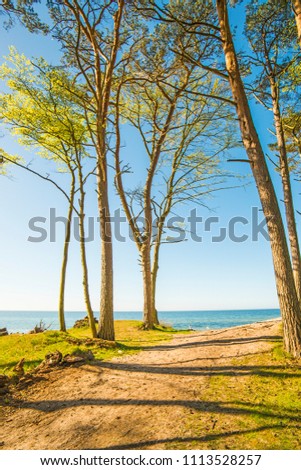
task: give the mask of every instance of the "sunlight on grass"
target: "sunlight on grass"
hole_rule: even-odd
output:
[[[146,347],[153,346],[160,342],[172,339],[173,335],[177,333],[186,333],[183,331],[176,331],[170,328],[158,327],[154,330],[146,331],[139,329],[141,322],[134,321],[119,320],[115,322],[116,334],[116,345],[104,348],[96,344],[84,345],[86,344],[74,344],[77,339],[82,340],[91,338],[90,331],[88,327],[70,329],[67,334],[56,331],[45,331],[44,333],[32,334],[14,334],[0,338],[0,373],[9,375],[13,375],[13,367],[18,363],[21,358],[25,358],[25,363],[24,367],[26,371],[33,369],[44,359],[46,354],[52,353],[58,350],[63,354],[75,354],[79,352],[92,351],[96,359],[101,360],[108,360],[115,356],[126,354],[134,354]]]
[[[278,342],[270,352],[254,354],[242,359],[236,359],[227,364],[227,374],[222,371],[216,376],[208,376],[208,387],[196,391],[200,405],[201,410],[194,410],[187,420],[186,427],[186,434],[197,438],[184,444],[180,442],[169,445],[171,449],[195,448],[206,449],[301,449],[301,374],[300,361],[293,360],[283,352],[282,343]],[[208,405],[204,406],[205,401]]]

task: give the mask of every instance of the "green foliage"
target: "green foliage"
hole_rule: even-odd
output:
[[[14,163],[15,162],[21,162],[22,160],[19,156],[13,155],[8,154],[4,149],[0,148],[0,175],[5,175],[9,174],[9,171],[10,165]]]
[[[86,124],[84,111],[79,101],[83,98],[83,92],[73,84],[70,76],[61,68],[51,66],[42,58],[32,61],[11,47],[10,53],[5,62],[0,68],[0,78],[12,92],[3,92],[0,96],[0,119],[7,124],[12,134],[16,135],[20,144],[29,148],[34,148],[44,158],[55,160],[59,168],[64,171],[72,162],[76,153],[85,154],[85,144],[90,140]]]
[[[124,84],[121,91],[120,110],[123,122],[133,125],[139,132],[151,165],[160,152],[155,178],[154,195],[158,208],[164,205],[155,187],[160,188],[161,195],[173,193],[172,205],[183,201],[201,198],[201,194],[209,194],[214,186],[219,184],[226,173],[220,169],[220,160],[231,149],[238,146],[237,129],[228,84],[218,78],[212,73],[197,66],[196,61],[205,61],[215,50],[215,39],[200,36],[196,34],[185,34],[181,26],[176,21],[160,23],[145,36],[143,43],[138,49],[133,51],[133,58],[127,75],[123,76]],[[177,18],[184,16],[187,22],[191,21],[195,5],[190,3],[184,6],[184,2],[170,2],[166,15],[178,13]],[[213,11],[208,5],[208,11],[202,10],[199,14],[205,18]],[[143,191],[141,187],[134,195],[138,203]],[[168,123],[168,117],[171,112],[172,116]]]
[[[48,353],[52,353],[58,350],[63,354],[75,354],[79,352],[92,351],[96,359],[101,360],[108,360],[115,356],[139,352],[143,347],[156,345],[157,343],[171,339],[177,332],[171,328],[166,328],[158,327],[157,329],[149,331],[143,331],[139,328],[141,323],[134,321],[122,321],[115,321],[116,337],[116,345],[108,348],[100,347],[97,344],[81,345],[73,344],[77,340],[90,339],[90,334],[89,327],[69,329],[68,333],[63,333],[56,331],[47,331],[43,333],[31,334],[14,334],[0,338],[0,355],[1,359],[0,372],[8,375],[12,375],[14,366],[19,362],[21,358],[25,357],[25,370],[29,371],[40,363]]]
[[[255,96],[271,112],[273,108],[273,99],[279,107],[286,140],[286,149],[289,159],[290,170],[299,171],[300,133],[300,125],[299,121],[300,113],[299,97],[300,93],[300,54],[297,39],[294,15],[289,2],[278,2],[267,0],[263,2],[256,1],[247,5],[247,18],[245,32],[252,50],[252,56],[248,58],[251,80],[250,86]],[[278,145],[276,141],[269,144],[271,151],[278,152]]]
[[[11,27],[15,23],[15,19],[17,19],[31,32],[41,32],[45,34],[49,31],[49,26],[44,22],[40,18],[35,8],[40,2],[39,0],[3,0],[0,5],[0,15],[4,13],[5,20],[4,24],[7,28]]]
[[[247,4],[247,11],[245,33],[251,47],[252,55],[247,59],[251,67],[252,77],[252,87],[255,91],[257,95],[267,107],[271,107],[270,90],[270,78],[272,77],[279,86],[280,89],[286,86],[288,78],[287,74],[290,67],[298,60],[299,50],[297,46],[297,40],[294,16],[291,7],[288,3],[283,3],[279,8],[279,3],[268,1],[262,2],[257,1]]]
[[[283,114],[283,125],[285,134],[287,150],[290,156],[291,166],[294,171],[300,174],[301,140],[301,108],[300,103],[301,81],[301,67],[300,62],[295,62],[289,69],[287,75],[287,81],[286,85],[283,89],[284,96],[287,104]]]

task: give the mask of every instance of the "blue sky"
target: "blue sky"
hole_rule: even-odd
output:
[[[235,243],[228,239],[221,243],[212,243],[205,233],[203,243],[188,241],[173,245],[164,245],[161,255],[157,295],[158,310],[188,310],[274,308],[278,306],[269,243],[261,236],[258,242],[250,240],[243,243]],[[30,243],[27,239],[32,234],[28,227],[29,220],[36,216],[49,217],[50,208],[55,208],[58,215],[66,215],[66,202],[63,197],[55,188],[23,170],[12,167],[10,178],[0,177],[1,238],[0,310],[56,310],[57,306],[60,267],[63,244],[63,229],[59,227],[57,243],[51,243],[48,239],[42,243]],[[136,247],[132,241],[126,243],[114,242],[114,257],[115,310],[142,310],[142,285]],[[251,177],[247,186],[216,193],[210,203],[211,211],[197,207],[198,215],[203,217],[220,216],[220,226],[227,226],[233,216],[242,216],[250,220],[251,208],[259,205],[257,191]],[[58,55],[57,44],[48,38],[31,35],[19,26],[7,32],[1,32],[1,55],[6,55],[8,46],[14,44],[20,52],[35,56],[43,55],[47,60],[56,62]],[[67,279],[66,310],[84,310],[78,242],[72,241]],[[100,265],[99,242],[97,236],[94,241],[87,244],[91,295],[93,306],[96,312],[99,304]],[[267,145],[267,127],[271,125],[271,117],[260,107],[253,104],[252,109],[262,142]],[[22,154],[29,160],[35,156],[23,151],[2,129],[0,144],[5,150]],[[130,131],[126,137],[127,150],[138,156],[140,144]],[[87,202],[87,216],[97,216],[96,199],[92,190]],[[249,165],[228,163],[229,169],[244,174],[250,173]],[[113,189],[110,194],[112,211],[120,205]],[[232,14],[234,23],[240,22],[242,12],[240,7]],[[33,165],[45,172],[48,167],[35,159]],[[54,174],[55,178],[68,186],[65,175]],[[279,176],[273,173],[276,186],[280,191]],[[180,211],[186,212],[194,206],[187,206]],[[301,197],[297,196],[296,201],[297,206]],[[238,153],[244,158],[244,150]],[[238,227],[238,235],[243,232]],[[139,172],[145,170],[141,165]],[[203,234],[201,225],[199,233]],[[299,188],[295,187],[296,195]]]

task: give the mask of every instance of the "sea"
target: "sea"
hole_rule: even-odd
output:
[[[159,317],[161,323],[171,326],[176,329],[191,329],[196,330],[217,329],[221,329],[274,319],[280,318],[280,313],[279,309],[258,309],[254,310],[211,310],[189,311],[158,311]],[[59,328],[57,311],[15,311],[0,311],[0,328],[6,327],[9,333],[25,333],[31,330],[41,322],[49,329],[55,330]],[[119,311],[115,313],[115,320],[142,320],[142,312],[132,311]],[[74,325],[75,321],[84,317],[86,313],[82,311],[66,311],[65,315],[67,328],[71,328]]]

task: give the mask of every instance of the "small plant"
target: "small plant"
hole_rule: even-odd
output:
[[[39,320],[41,321],[37,324],[35,326],[29,333],[30,334],[42,333],[46,331],[50,328],[52,324],[49,324],[47,327],[43,320]]]

